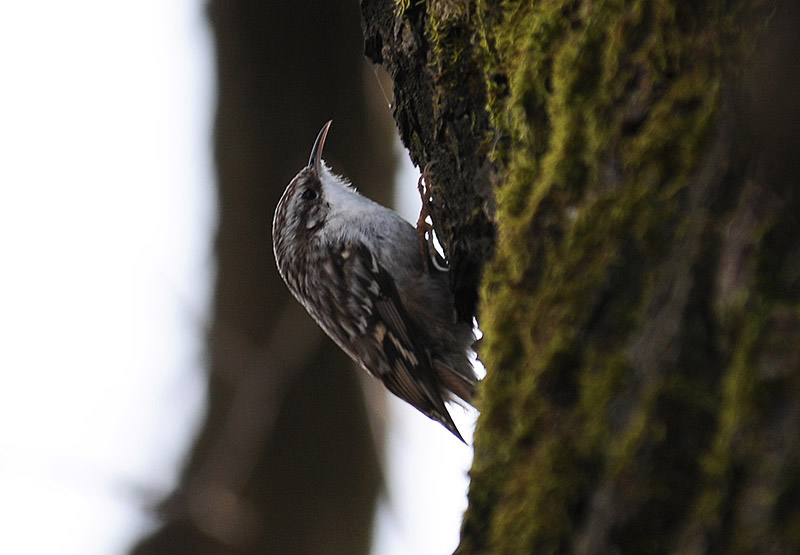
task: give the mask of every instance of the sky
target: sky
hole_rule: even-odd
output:
[[[0,101],[0,255],[4,261],[0,289],[0,500],[4,533],[0,537],[0,553],[115,553],[153,521],[142,508],[174,484],[187,439],[202,415],[204,389],[199,370],[200,340],[213,268],[208,249],[214,217],[208,131],[212,96],[211,47],[198,4],[187,0],[123,2],[78,1],[5,4],[0,17],[0,69],[4,77]]]
[[[212,45],[200,0],[136,1],[10,2],[0,12],[0,255],[0,499],[0,553],[124,554],[133,542],[156,524],[149,508],[175,485],[183,457],[201,420],[204,402],[202,341],[214,273],[211,245],[215,215],[210,129],[214,98]],[[455,441],[443,428],[399,401],[390,400],[393,422],[385,457],[390,484],[376,521],[374,553],[382,555],[445,553],[456,547],[472,450]],[[468,439],[475,414],[454,409],[456,422]],[[416,172],[408,162],[400,179],[416,184]],[[416,219],[418,197],[402,210],[409,219]]]

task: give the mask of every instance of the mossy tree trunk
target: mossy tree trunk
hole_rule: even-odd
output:
[[[481,390],[469,503],[459,553],[622,552],[800,552],[800,145],[800,15],[794,2],[753,1],[484,2],[362,0],[367,56],[387,69],[395,84],[395,120],[415,162],[436,160],[434,222],[450,259],[460,318],[469,318],[477,298],[484,339],[480,352],[488,373]]]

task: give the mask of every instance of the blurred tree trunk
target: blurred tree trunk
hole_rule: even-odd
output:
[[[800,18],[796,3],[764,1],[499,2],[361,0],[368,57],[385,66],[395,86],[395,118],[414,161],[436,160],[434,222],[450,258],[460,317],[469,319],[479,280],[480,323],[485,335],[480,354],[488,370],[481,392],[472,479],[459,553],[525,553],[800,552],[800,96]]]
[[[375,199],[388,200],[394,165],[390,137],[391,120],[384,104],[375,115],[374,101],[366,97],[365,84],[375,84],[371,74],[366,78],[357,6],[348,0],[283,2],[213,0],[207,6],[216,45],[218,96],[214,141],[220,211],[216,241],[217,267],[212,323],[208,335],[209,411],[189,458],[179,488],[161,505],[165,523],[135,548],[134,553],[191,553],[360,554],[369,550],[376,497],[381,483],[378,452],[367,418],[357,371],[290,297],[277,272],[272,251],[271,226],[275,205],[290,179],[305,165],[317,132],[328,119],[335,119],[325,158]]]

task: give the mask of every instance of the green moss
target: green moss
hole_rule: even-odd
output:
[[[711,392],[702,392],[690,366],[626,401],[634,387],[629,360],[630,341],[654,295],[652,262],[658,260],[683,231],[682,212],[688,183],[716,125],[723,84],[739,49],[742,2],[689,6],[675,1],[582,3],[571,1],[504,2],[483,0],[474,12],[441,18],[431,2],[431,33],[441,67],[455,63],[474,48],[485,65],[488,110],[495,130],[493,158],[505,168],[503,185],[497,190],[498,239],[494,261],[484,270],[480,322],[485,335],[481,356],[489,370],[482,391],[469,510],[465,520],[464,552],[508,552],[569,551],[573,525],[588,502],[585,485],[595,480],[639,472],[628,465],[642,450],[665,451],[673,444],[688,453],[713,429],[712,416],[721,400]],[[629,492],[637,499],[660,499],[684,480],[691,488],[702,470],[713,475],[727,472],[713,454],[682,469],[670,468],[674,460],[655,461],[656,474]],[[671,545],[667,524],[653,517],[646,545]],[[725,386],[747,396],[749,379],[733,370]],[[673,417],[675,411],[698,416],[705,424],[695,432]],[[697,511],[717,514],[720,500],[708,495]],[[722,414],[728,428],[743,415]],[[624,409],[630,417],[617,422],[609,415]],[[467,20],[473,27],[472,36],[462,33]]]
[[[413,0],[396,0],[396,17],[402,18],[406,12],[411,6]]]

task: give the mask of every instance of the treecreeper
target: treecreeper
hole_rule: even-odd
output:
[[[331,124],[330,120],[321,130],[313,146],[308,164],[289,183],[276,208],[272,230],[274,252],[279,272],[292,294],[339,347],[370,374],[381,380],[388,390],[446,428],[464,442],[444,403],[459,400],[471,404],[477,378],[470,359],[475,336],[469,323],[457,322],[446,266],[432,261],[436,251],[428,251],[417,230],[397,213],[361,195],[343,178],[333,173],[322,159],[322,151]]]

